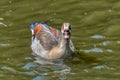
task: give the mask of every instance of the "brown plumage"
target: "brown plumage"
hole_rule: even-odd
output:
[[[63,23],[62,28],[61,26],[61,31],[55,28],[51,27],[44,23],[38,23],[37,25],[33,25],[31,29],[33,33],[33,37],[35,38],[32,38],[32,42],[31,47],[33,51],[33,54],[39,57],[41,57],[45,59],[56,59],[69,57],[72,54],[70,53],[75,53],[76,50],[73,44],[71,38],[70,40],[71,32],[71,27],[70,23]]]

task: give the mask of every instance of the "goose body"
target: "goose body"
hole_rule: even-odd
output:
[[[33,52],[33,56],[34,55],[38,57],[41,57],[45,59],[55,59],[66,58],[70,56],[72,54],[70,53],[75,53],[75,51],[76,51],[71,39],[70,38],[71,31],[71,27],[69,23],[63,23],[62,28],[61,26],[61,31],[48,25],[45,23],[34,23],[30,25],[30,26],[32,33],[32,42],[31,47]]]

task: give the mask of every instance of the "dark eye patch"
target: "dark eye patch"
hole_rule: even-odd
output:
[[[70,34],[69,30],[65,31],[64,31],[63,35],[70,35],[71,33]]]
[[[71,26],[69,26],[69,30],[71,30]]]
[[[69,32],[69,30],[64,30],[64,32]]]

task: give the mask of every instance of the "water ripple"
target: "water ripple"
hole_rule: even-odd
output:
[[[85,50],[84,51],[85,53],[96,52],[102,53],[104,51],[102,49],[98,48],[91,48],[93,49]]]
[[[8,26],[4,23],[0,22],[0,27],[6,27]]]
[[[30,62],[31,63],[27,63],[23,68],[24,69],[29,70],[34,67],[37,67],[38,65],[34,63]]]
[[[108,41],[103,41],[105,42],[100,43],[105,46],[111,43]]]
[[[1,43],[0,46],[9,46],[11,44],[6,43],[2,44],[4,43]]]
[[[118,44],[120,44],[120,41],[117,41]]]
[[[114,51],[110,49],[103,49],[105,50],[98,48],[91,48],[93,49],[85,50],[83,51],[86,53],[97,52],[98,53],[109,52],[110,53]]]
[[[46,80],[46,77],[42,76],[38,76],[32,79],[33,80]]]
[[[106,38],[104,37],[106,36],[98,35],[95,35],[91,36],[91,38],[98,39]]]
[[[18,71],[11,67],[7,66],[2,66],[1,69],[4,70],[11,72],[16,74],[16,73],[20,74],[29,75],[34,75],[36,74],[32,71],[28,72],[24,72]]]
[[[93,67],[93,69],[103,69],[107,66],[103,65],[100,65]]]

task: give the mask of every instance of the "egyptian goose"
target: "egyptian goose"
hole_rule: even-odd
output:
[[[76,50],[73,44],[70,36],[71,36],[71,27],[70,23],[63,23],[62,28],[61,26],[61,31],[48,25],[48,24],[44,22],[40,23],[36,22],[30,25],[30,26],[32,34],[32,42],[31,47],[34,55],[39,56],[37,57],[41,57],[45,59],[54,59],[52,60],[57,59],[66,58],[72,54],[73,52],[74,54]]]

